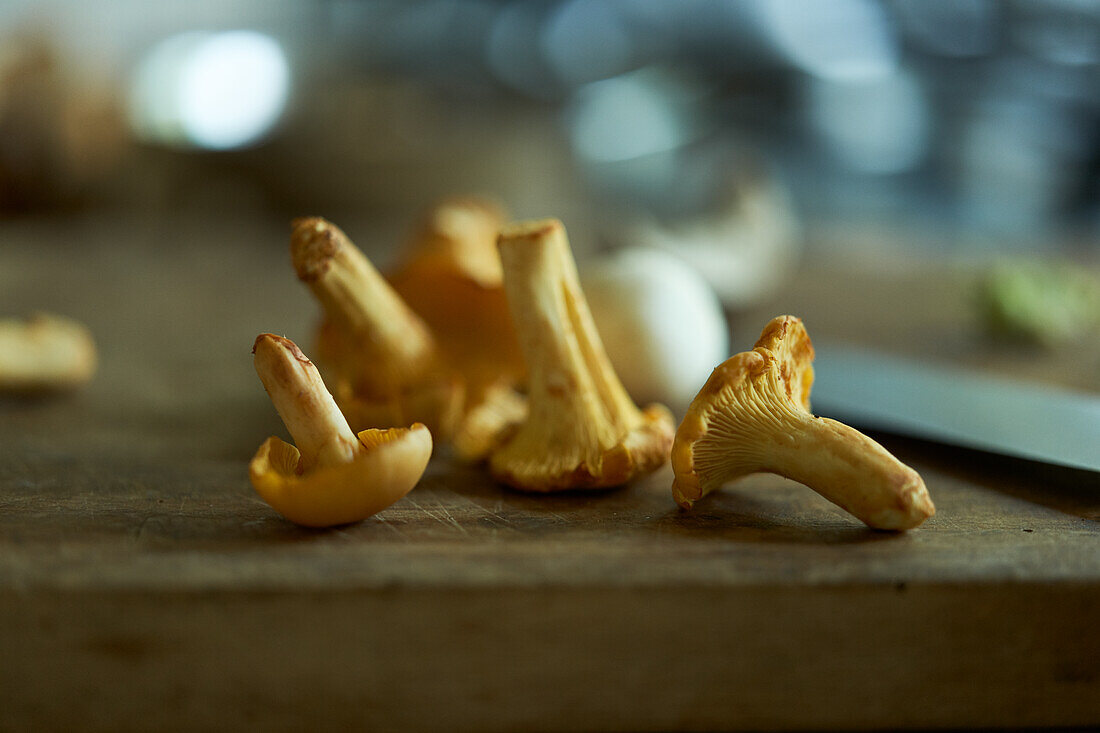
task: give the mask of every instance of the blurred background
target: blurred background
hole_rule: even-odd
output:
[[[517,208],[548,211],[564,206],[681,218],[724,209],[745,183],[779,182],[800,216],[812,221],[916,226],[930,233],[924,245],[952,250],[995,236],[998,247],[1050,246],[1075,236],[1092,240],[1100,227],[1097,194],[1100,159],[1100,4],[1075,0],[681,0],[350,1],[204,0],[189,2],[3,0],[0,6],[0,203],[6,216],[55,204],[155,205],[197,195],[216,178],[218,191],[282,209],[322,205],[355,208],[414,207],[457,188],[493,191]]]
[[[0,0],[0,216],[8,219],[93,211],[142,216],[264,217],[277,222],[308,212],[381,227],[380,242],[395,242],[413,217],[442,195],[473,192],[499,197],[516,217],[553,215],[564,219],[581,254],[632,244],[675,250],[707,273],[727,306],[741,307],[776,291],[803,258],[981,260],[1009,255],[1094,262],[1100,254],[1100,4],[1083,0],[361,0],[208,0],[150,3],[139,0]]]

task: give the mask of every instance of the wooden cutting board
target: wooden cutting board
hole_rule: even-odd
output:
[[[751,476],[683,513],[671,502],[669,468],[624,490],[543,497],[516,494],[438,453],[421,485],[397,505],[360,524],[327,531],[302,530],[282,520],[252,493],[245,463],[266,435],[284,433],[252,370],[249,349],[256,333],[273,330],[306,344],[315,309],[287,266],[283,227],[228,224],[83,221],[9,224],[0,257],[0,312],[50,309],[84,319],[97,334],[103,362],[96,380],[80,393],[41,400],[0,400],[0,730],[408,729],[501,730],[835,729],[1094,725],[1100,723],[1100,484],[1099,476],[882,436],[884,443],[923,474],[939,513],[916,532],[893,534],[870,531],[807,489],[773,476]],[[734,319],[735,350],[748,349],[767,316],[793,311],[824,337],[864,335],[875,345],[925,353],[1025,373],[1047,359],[1047,377],[1087,389],[1088,355],[1002,352],[974,338],[961,280],[911,268],[896,276],[808,268],[784,295]]]

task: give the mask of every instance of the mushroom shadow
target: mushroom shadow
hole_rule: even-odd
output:
[[[874,530],[851,518],[807,488],[776,476],[757,474],[746,478],[700,500],[693,510],[682,510],[673,503],[670,490],[671,472],[668,467],[630,486],[598,491],[566,491],[540,495],[517,491],[495,482],[480,468],[445,465],[440,467],[440,491],[455,492],[474,504],[500,514],[507,526],[528,533],[551,533],[577,531],[626,533],[639,537],[675,536],[727,542],[830,545],[881,542],[901,537],[902,533]]]
[[[794,502],[794,510],[778,507],[778,502],[757,500],[740,492],[733,495],[718,494],[703,498],[690,510],[674,509],[654,518],[654,528],[666,535],[689,536],[696,539],[758,544],[836,545],[876,543],[896,540],[904,536],[903,532],[875,530],[855,520],[803,506],[808,502]]]

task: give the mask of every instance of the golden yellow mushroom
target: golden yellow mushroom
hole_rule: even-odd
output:
[[[370,429],[354,434],[312,363],[291,340],[271,334],[260,334],[253,349],[256,371],[296,445],[291,445],[273,436],[263,443],[249,465],[250,479],[256,491],[269,505],[292,522],[315,528],[349,523],[363,520],[399,500],[419,482],[433,450],[430,431],[419,422],[408,428]]]
[[[429,326],[449,366],[463,379],[466,399],[452,438],[453,456],[465,462],[480,462],[511,433],[526,414],[526,400],[515,388],[523,379],[525,369],[504,290],[502,269],[497,246],[497,234],[506,222],[503,209],[492,201],[470,196],[446,198],[431,209],[412,235],[403,261],[388,278],[396,291]]]
[[[672,452],[674,500],[685,508],[691,508],[695,501],[728,482],[755,472],[773,472],[804,484],[875,529],[901,530],[916,527],[936,511],[921,477],[876,442],[852,428],[827,418],[814,417],[808,410],[813,377],[813,348],[801,320],[793,316],[780,316],[770,321],[752,351],[736,354],[716,368],[691,405],[676,434]]]
[[[579,284],[577,270],[561,221],[549,219],[511,224],[502,230],[499,243],[507,295],[528,372],[528,413],[513,435],[490,456],[489,465],[493,477],[518,489],[537,492],[619,486],[664,464],[667,460],[674,430],[671,414],[663,405],[652,405],[640,411],[623,388],[608,359]]]
[[[400,296],[429,326],[449,364],[461,374],[467,385],[467,400],[477,404],[483,391],[496,384],[517,382],[523,377],[524,367],[503,287],[503,275],[496,243],[498,233],[506,222],[502,208],[492,202],[473,197],[455,197],[444,200],[433,207],[414,233],[403,261],[388,279]]]

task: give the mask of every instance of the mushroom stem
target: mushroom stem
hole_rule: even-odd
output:
[[[643,414],[632,402],[611,366],[581,290],[578,275],[561,221],[550,219],[509,224],[500,234],[499,247],[505,276],[504,285],[528,372],[529,416],[512,439],[491,458],[494,475],[523,489],[544,490],[575,487],[583,474],[591,487],[617,485],[636,470],[652,470],[667,459],[667,445],[661,446],[660,427],[645,441],[647,448],[635,454],[624,445],[624,438],[632,432],[666,420],[664,408]],[[622,470],[603,465],[622,463]]]
[[[268,394],[300,452],[299,473],[316,466],[334,465],[349,462],[359,449],[360,443],[329,392],[314,365],[291,340],[268,333],[258,335],[253,348],[254,366]]]
[[[577,271],[561,221],[551,219],[517,223],[502,229],[499,244],[503,265],[509,276],[505,281],[507,296],[515,321],[524,325],[519,335],[529,374],[528,394],[549,397],[569,397],[570,409],[582,418],[596,417],[617,435],[607,440],[610,444],[642,422],[641,414],[626,392],[610,363],[586,302],[582,295]],[[561,419],[557,404],[551,412]],[[545,405],[561,400],[537,400]]]
[[[888,529],[903,529],[915,526],[934,513],[934,508],[923,481],[916,471],[902,463],[878,443],[855,429],[831,419],[807,417],[791,435],[791,442],[784,442],[775,446],[762,470],[779,474],[804,484],[870,526]]]
[[[349,345],[362,355],[356,363],[372,365],[370,369],[358,369],[356,374],[341,374],[352,382],[354,389],[373,394],[391,395],[424,372],[433,360],[434,341],[425,324],[405,303],[363,254],[338,227],[319,217],[296,219],[292,224],[291,256],[298,278],[309,287],[323,307],[327,317],[355,341]]]

